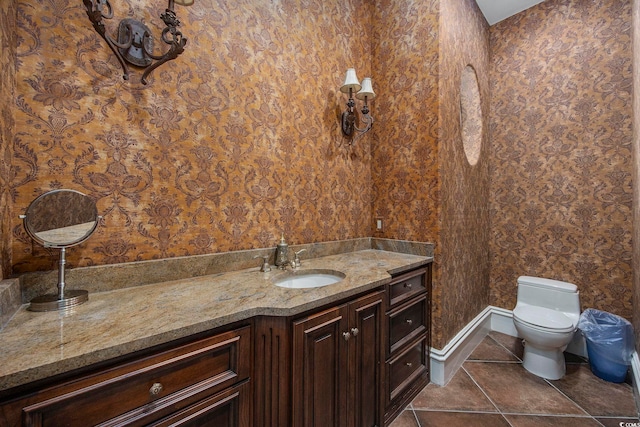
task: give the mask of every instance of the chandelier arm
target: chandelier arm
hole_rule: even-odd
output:
[[[158,60],[146,68],[141,78],[141,82],[146,85],[147,83],[147,78],[151,72],[166,62],[167,62],[176,58],[184,51],[184,46],[186,45],[187,39],[185,38],[180,38],[180,40],[173,43],[168,51],[161,57],[157,57],[151,56],[153,58]]]
[[[162,31],[161,40],[170,45],[169,50],[162,55],[156,55],[146,49],[146,43],[143,42],[141,47],[146,55],[153,60],[164,60],[167,56],[171,56],[165,61],[174,59],[184,51],[184,47],[186,44],[187,39],[182,37],[182,33],[175,28],[167,27]],[[172,33],[172,39],[166,39],[166,33]],[[143,39],[152,36],[147,32],[145,31]],[[171,53],[172,50],[177,50],[175,54]]]
[[[364,128],[358,128],[354,123],[354,129],[360,133],[364,133],[368,131],[372,128],[373,122],[374,122],[373,117],[368,114],[361,116],[361,120],[366,123]]]
[[[97,3],[96,0],[83,0],[86,10],[87,15],[92,23],[95,30],[104,39],[119,61],[123,70],[123,78],[128,81],[129,75],[129,69],[124,59],[120,53],[118,47],[128,48],[132,42],[132,38],[129,39],[127,47],[126,43],[122,45],[111,38],[106,32],[106,28],[102,19],[104,17],[108,19],[113,16],[112,8],[108,0],[103,0]],[[110,12],[106,15],[103,14],[101,5],[106,5]]]

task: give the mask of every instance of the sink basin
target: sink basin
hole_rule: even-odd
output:
[[[277,286],[293,289],[314,288],[330,285],[338,282],[345,278],[345,274],[335,270],[315,269],[310,270],[303,270],[287,272],[277,276],[272,279],[273,283]]]

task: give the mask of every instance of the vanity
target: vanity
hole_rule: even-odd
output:
[[[87,302],[66,313],[55,312],[35,313],[22,308],[0,334],[0,426],[172,425],[197,426],[387,426],[429,381],[431,257],[376,249],[364,249],[304,260],[300,271],[330,269],[345,274],[337,283],[314,288],[290,289],[273,285],[280,271],[260,272],[257,267],[92,293]]]

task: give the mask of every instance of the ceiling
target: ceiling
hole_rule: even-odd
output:
[[[500,21],[518,13],[544,1],[545,0],[476,0],[477,3],[489,24],[492,25]]]

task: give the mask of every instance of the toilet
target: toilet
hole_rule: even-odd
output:
[[[543,278],[526,276],[522,276],[518,278],[517,303],[513,311],[513,318],[515,327],[519,335],[524,341],[524,352],[523,365],[526,370],[542,378],[553,380],[562,378],[566,371],[563,352],[571,341],[575,333],[580,315],[579,293],[576,285],[566,282]]]

